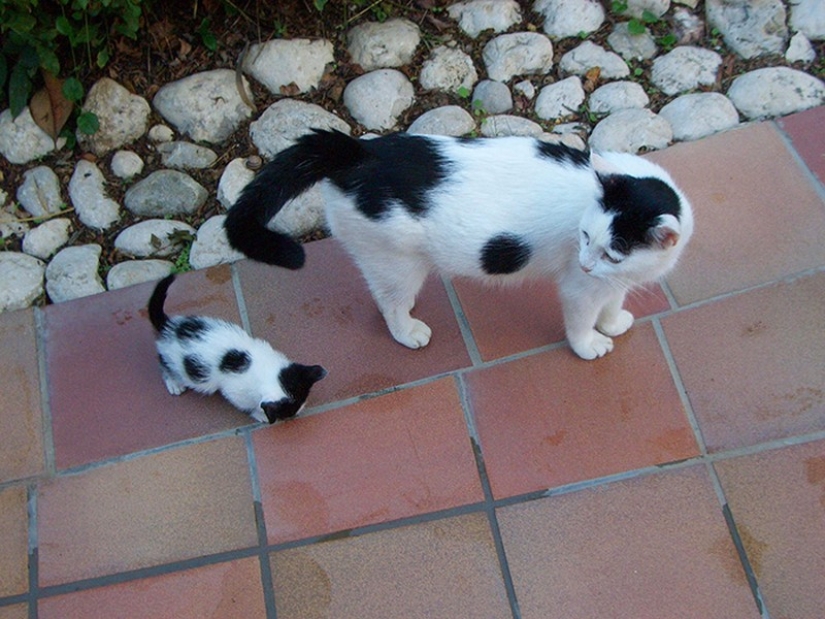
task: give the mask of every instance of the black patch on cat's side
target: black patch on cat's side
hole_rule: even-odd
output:
[[[561,144],[547,142],[540,140],[536,140],[537,149],[540,157],[551,159],[561,164],[567,163],[579,167],[588,167],[590,164],[590,151],[577,149]]]
[[[172,367],[163,355],[159,354],[158,353],[158,358],[160,366],[166,371],[169,373],[173,373]]]
[[[224,373],[242,373],[247,371],[251,364],[251,357],[246,351],[235,349],[230,349],[222,357],[219,366],[219,370]]]
[[[493,237],[486,242],[481,252],[481,265],[484,272],[491,275],[498,274],[508,274],[516,272],[528,263],[533,249],[524,240],[513,234],[505,233]]]
[[[198,339],[202,337],[205,332],[209,329],[207,322],[199,317],[186,317],[176,326],[175,331],[177,338],[182,340],[191,339]]]
[[[209,367],[202,359],[195,355],[188,355],[184,357],[183,362],[184,368],[189,378],[194,382],[198,383],[207,382],[209,375]]]
[[[614,213],[611,229],[613,237],[611,248],[626,255],[636,247],[649,245],[651,240],[650,232],[659,222],[659,217],[666,214],[679,218],[681,211],[681,202],[673,188],[665,182],[656,178],[639,178],[623,175],[599,175],[604,189],[602,205],[605,212]]]
[[[358,210],[370,219],[377,220],[385,216],[395,202],[400,202],[413,216],[424,216],[429,206],[428,193],[449,175],[449,161],[442,155],[433,141],[422,136],[403,134],[393,134],[361,142],[362,146],[370,155],[361,165],[329,176],[341,190],[355,198]]]

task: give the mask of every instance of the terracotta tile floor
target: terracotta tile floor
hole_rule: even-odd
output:
[[[663,284],[638,293],[629,301],[638,322],[606,359],[581,362],[565,346],[554,287],[540,283],[520,289],[486,289],[467,281],[428,280],[415,311],[434,328],[432,344],[412,352],[391,341],[356,270],[334,239],[311,243],[305,269],[292,273],[248,262],[182,275],[170,291],[170,309],[238,320],[298,361],[323,364],[330,373],[315,389],[301,418],[270,427],[258,426],[217,397],[168,396],[159,375],[145,308],[151,284],[48,307],[0,315],[0,389],[0,619],[137,617],[362,618],[518,618],[657,617],[820,618],[825,603],[825,193],[825,107],[651,154],[668,168],[694,203],[698,229],[681,265]]]

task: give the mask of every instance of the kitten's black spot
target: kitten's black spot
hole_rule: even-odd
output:
[[[481,250],[481,266],[486,274],[508,274],[516,272],[525,266],[529,261],[532,251],[531,246],[514,234],[504,233],[490,238]]]
[[[267,402],[260,404],[270,423],[278,419],[283,419],[294,416],[304,404],[314,383],[325,377],[327,373],[325,369],[318,365],[308,366],[296,363],[292,363],[280,371],[279,380],[282,387],[289,397],[275,402]]]
[[[602,205],[605,212],[614,213],[611,229],[613,237],[611,248],[626,255],[637,247],[650,245],[651,239],[650,232],[659,222],[660,216],[668,214],[679,218],[681,211],[681,202],[673,188],[665,182],[656,178],[636,178],[624,175],[605,175],[600,177],[604,190]]]
[[[435,142],[425,137],[406,134],[392,134],[362,142],[363,148],[371,155],[360,165],[329,176],[334,183],[346,193],[354,197],[358,209],[368,218],[376,220],[385,216],[395,203],[400,203],[413,216],[423,216],[430,205],[428,193],[449,175],[449,162],[440,152]]]
[[[461,144],[465,146],[483,146],[486,141],[484,138],[473,137],[469,136],[456,137],[456,140]]]
[[[201,358],[195,355],[186,355],[183,360],[184,368],[189,378],[194,382],[199,383],[206,382],[209,377],[209,367]]]
[[[571,164],[578,167],[588,167],[590,164],[590,151],[577,149],[561,144],[547,142],[540,140],[536,140],[537,149],[540,157],[551,159],[561,164]]]
[[[270,424],[278,420],[282,420],[295,416],[302,406],[303,402],[299,402],[286,398],[272,402],[265,402],[261,403],[261,407]]]
[[[248,370],[251,364],[251,357],[246,351],[235,349],[231,349],[222,356],[219,366],[219,370],[224,373],[242,373]]]
[[[161,367],[168,372],[172,373],[172,367],[171,365],[163,355],[159,354],[158,355],[159,362]]]
[[[182,340],[191,339],[200,339],[209,328],[208,324],[203,318],[197,317],[186,317],[179,322],[175,328],[175,333],[178,338]]]

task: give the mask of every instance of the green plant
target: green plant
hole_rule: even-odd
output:
[[[465,86],[461,86],[457,89],[456,93],[460,98],[466,99],[470,97],[471,93],[471,91]]]
[[[217,39],[211,28],[211,23],[212,21],[210,17],[206,17],[201,22],[196,32],[200,37],[203,44],[209,51],[213,52],[217,51]]]

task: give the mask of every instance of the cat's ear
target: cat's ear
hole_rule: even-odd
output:
[[[657,225],[651,229],[649,233],[651,242],[658,246],[660,249],[667,250],[677,245],[680,239],[680,228],[678,220],[673,215],[662,215]]]

